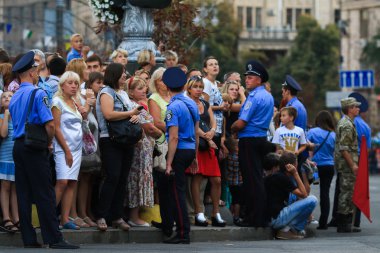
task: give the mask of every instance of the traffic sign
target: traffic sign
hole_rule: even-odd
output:
[[[327,91],[326,94],[326,107],[329,108],[340,108],[341,106],[340,102],[342,98],[346,98],[353,92],[343,91]]]
[[[357,89],[358,88],[372,88],[374,85],[374,71],[372,70],[359,70],[357,71],[340,71],[340,87],[343,88],[353,88]]]

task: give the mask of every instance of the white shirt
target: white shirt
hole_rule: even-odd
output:
[[[276,130],[273,138],[272,143],[279,144],[284,150],[294,152],[298,150],[299,146],[307,143],[306,140],[305,134],[302,128],[296,126],[295,125],[293,129],[289,129],[284,126],[282,126]]]

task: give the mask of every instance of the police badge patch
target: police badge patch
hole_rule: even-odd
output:
[[[252,102],[251,101],[247,101],[247,102],[244,107],[244,110],[249,110],[252,104]]]
[[[173,114],[171,110],[168,110],[166,113],[166,121],[171,121]]]
[[[50,108],[49,103],[48,97],[44,96],[46,97],[43,97],[43,102],[46,106],[46,107]]]

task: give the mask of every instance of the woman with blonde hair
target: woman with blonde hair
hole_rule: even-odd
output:
[[[119,48],[115,50],[114,50],[110,57],[113,63],[119,63],[125,66],[128,62],[128,51],[120,48]]]
[[[83,107],[79,107],[75,101],[79,87],[79,75],[71,71],[67,71],[62,76],[60,80],[58,90],[53,99],[52,106],[52,113],[54,118],[55,128],[55,137],[53,141],[53,152],[56,165],[56,172],[57,182],[55,188],[57,206],[61,201],[61,223],[65,229],[80,229],[77,225],[69,219],[69,214],[72,203],[81,163],[82,149],[82,116],[85,112]]]
[[[139,63],[140,68],[150,72],[152,69],[156,64],[155,60],[155,56],[151,50],[141,50],[138,55],[137,60],[138,65]]]
[[[136,106],[141,105],[145,108],[141,110],[140,117],[140,123],[144,131],[143,137],[136,145],[127,184],[129,205],[130,211],[128,224],[133,227],[148,226],[150,225],[148,223],[139,218],[139,207],[153,207],[154,203],[153,184],[153,177],[152,173],[153,167],[153,150],[155,141],[154,140],[162,136],[162,131],[153,125],[153,117],[149,114],[147,105],[145,103],[147,87],[145,81],[137,77],[136,76],[129,86],[128,93],[132,101],[136,103]]]

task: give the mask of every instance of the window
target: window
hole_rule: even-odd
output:
[[[34,22],[32,23],[36,22],[36,6],[35,4],[31,4],[31,8],[30,12],[31,18],[31,22]]]
[[[256,28],[261,28],[262,26],[262,8],[256,8],[256,21],[255,19],[256,24]]]
[[[237,18],[240,24],[243,25],[243,7],[241,6],[236,7],[238,8],[237,13]]]
[[[341,18],[341,13],[340,9],[335,9],[334,14],[335,25],[336,24],[338,24]]]
[[[286,9],[286,22],[287,26],[292,27],[293,25],[293,10],[291,8],[287,8],[289,9]]]
[[[307,15],[311,15],[311,10],[312,9],[308,8],[306,9],[305,10],[305,14]]]
[[[252,22],[252,7],[247,7],[246,10],[246,26],[247,28],[251,28],[253,27]]]
[[[360,11],[360,38],[368,38],[369,33],[368,35],[369,19],[369,13],[368,9],[365,9]]]
[[[299,18],[302,14],[302,9],[298,9],[297,7],[296,12],[296,25],[298,23],[299,19]]]

